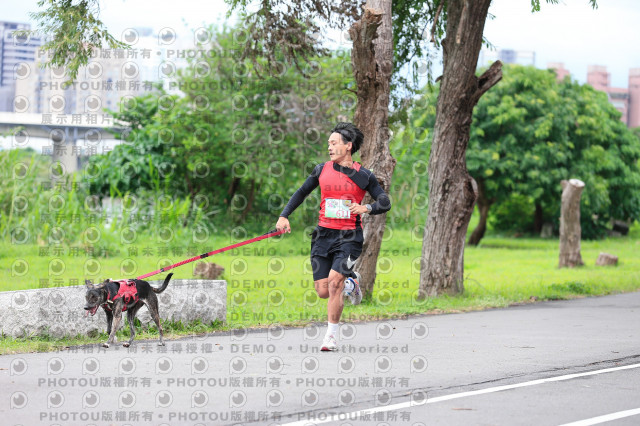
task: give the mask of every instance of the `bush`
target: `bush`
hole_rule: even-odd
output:
[[[535,206],[533,200],[528,196],[520,194],[513,194],[506,201],[494,207],[488,221],[491,228],[499,231],[519,233],[530,233],[534,232],[532,220],[535,213]]]

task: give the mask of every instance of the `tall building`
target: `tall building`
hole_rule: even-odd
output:
[[[631,128],[640,126],[640,68],[634,68],[629,71],[629,81],[628,85],[629,97],[629,112],[627,125]]]
[[[596,89],[607,93],[610,103],[622,114],[621,119],[629,128],[640,126],[640,68],[634,68],[629,70],[629,81],[628,88],[619,88],[610,86],[610,75],[605,66],[596,65],[588,66],[587,79],[587,83]]]
[[[595,90],[605,91],[609,88],[610,84],[610,75],[607,71],[606,66],[596,65],[589,65],[587,73],[587,83],[591,85]]]
[[[16,73],[28,70],[23,65],[26,63],[32,63],[36,58],[36,51],[42,44],[42,40],[40,37],[28,36],[18,36],[13,33],[17,30],[30,30],[30,25],[26,23],[8,22],[0,21],[0,111],[13,111],[13,100],[15,93]]]

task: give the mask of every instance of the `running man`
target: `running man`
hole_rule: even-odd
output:
[[[293,195],[281,213],[276,225],[276,229],[291,232],[288,217],[316,187],[320,186],[321,198],[318,226],[313,230],[310,255],[315,289],[320,298],[327,299],[328,329],[321,345],[321,351],[332,351],[337,349],[338,327],[344,304],[343,298],[347,295],[354,306],[362,301],[362,295],[359,284],[360,274],[352,270],[356,260],[362,251],[363,241],[363,234],[360,215],[366,213],[373,215],[389,211],[391,206],[389,198],[380,186],[373,173],[352,160],[352,155],[358,151],[364,139],[363,133],[352,124],[340,122],[332,131],[328,141],[328,149],[330,161],[317,165],[303,184]],[[367,191],[376,200],[374,204],[360,205]]]

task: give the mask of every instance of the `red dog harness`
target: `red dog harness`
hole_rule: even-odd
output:
[[[124,298],[124,303],[122,311],[126,311],[128,305],[138,302],[139,298],[135,281],[128,279],[130,280],[123,280],[113,281],[119,283],[119,288],[118,293],[114,295],[108,294],[107,303],[103,304],[105,308],[111,310],[111,306],[116,299],[120,298]]]

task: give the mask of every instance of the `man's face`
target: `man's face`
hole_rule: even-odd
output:
[[[341,134],[335,132],[330,135],[328,142],[328,148],[329,154],[331,161],[339,161],[350,152],[351,142],[344,143],[344,141]]]

